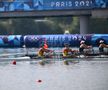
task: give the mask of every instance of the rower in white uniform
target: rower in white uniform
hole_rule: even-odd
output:
[[[106,44],[105,43],[103,40],[100,40],[99,43],[99,52],[100,54],[105,53],[105,52],[104,48],[108,48],[108,45]]]
[[[80,43],[79,51],[81,55],[82,54],[89,53],[91,48],[93,47],[86,44],[85,45],[85,41],[83,39]],[[86,48],[86,52],[84,51]]]

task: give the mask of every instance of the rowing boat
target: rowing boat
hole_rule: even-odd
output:
[[[56,61],[70,60],[80,60],[87,59],[85,60],[90,59],[94,59],[92,60],[101,59],[108,59],[108,55],[102,55],[94,56],[90,56],[80,55],[74,58],[69,58],[55,57],[55,56],[50,58],[50,57],[45,58],[41,58],[33,55],[34,56],[29,55],[31,56],[28,55],[28,56],[14,57],[7,58],[9,57],[5,58],[0,58],[0,61],[6,60],[7,61],[11,60],[24,61],[35,61],[42,60],[53,61],[51,60]]]
[[[30,60],[30,57],[24,56],[26,57],[18,57],[6,58],[0,58],[0,62],[3,61],[10,61],[14,60],[19,61],[26,61]]]
[[[9,53],[5,54],[0,54],[0,57],[11,56],[23,56],[27,53]]]
[[[103,55],[100,57],[101,56],[94,57],[92,56],[86,57],[82,55],[82,56],[75,58],[34,58],[30,59],[32,58],[28,56],[20,57],[6,58],[0,58],[0,62],[9,61],[14,61],[12,60],[21,61],[30,61],[30,63],[34,63],[35,60],[35,63],[39,63],[41,65],[49,64],[54,63],[59,61],[64,63],[66,65],[70,65],[68,64],[75,63],[73,64],[78,63],[81,61],[108,61],[108,56]]]
[[[76,55],[75,59],[76,58],[80,59],[89,58],[95,58],[93,59],[100,58],[108,58],[108,54],[85,54],[87,55],[79,54],[81,55]],[[61,55],[63,54],[61,54],[57,55],[59,54],[54,54],[54,55],[50,57],[48,57],[42,58],[37,56],[39,55],[33,54],[27,54],[29,55],[24,55],[30,57],[32,59],[67,59],[67,57],[66,58]],[[68,59],[74,59],[71,57],[69,58]]]
[[[78,53],[78,55],[77,53],[75,58],[63,58],[62,53],[53,53],[55,54],[51,57],[43,58],[38,57],[37,54],[32,54],[34,53],[30,54],[27,54],[23,53],[25,54],[20,53],[16,53],[14,54],[2,54],[0,57],[0,61],[9,61],[13,60],[20,61],[40,61],[38,60],[47,61],[67,61],[65,60],[70,61],[76,61],[91,60],[99,60],[101,58],[102,62],[103,60],[102,59],[107,60],[108,56],[108,53],[100,54],[99,53],[87,54],[83,55]],[[9,57],[13,55],[15,57]],[[3,56],[10,56],[6,58],[6,57]]]

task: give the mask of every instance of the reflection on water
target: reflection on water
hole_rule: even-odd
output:
[[[42,66],[37,63],[32,63],[29,61],[20,61],[22,62],[17,62],[17,64],[16,65],[12,65],[11,62],[1,62],[0,65],[0,90],[37,90],[107,90],[108,88],[108,84],[107,86],[108,80],[108,62],[106,61],[80,61],[79,63],[68,65],[70,66],[63,65],[63,62],[58,62],[51,64],[47,64],[44,66]],[[18,52],[21,50],[17,51],[16,50],[16,49],[12,51],[14,52]],[[41,80],[43,81],[40,83],[36,81]],[[9,52],[11,51],[6,50]]]

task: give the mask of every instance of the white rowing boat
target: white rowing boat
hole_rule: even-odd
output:
[[[75,60],[73,61],[78,60],[80,61],[89,60],[87,61],[91,60],[96,61],[94,60],[101,61],[107,60],[108,62],[108,56],[107,55],[93,56],[87,56],[81,55],[75,58],[55,58],[57,57],[53,58],[34,58],[32,59],[28,56],[20,57],[16,57],[4,58],[0,58],[0,61],[10,61],[14,60],[19,61],[37,61],[41,60],[52,61],[57,61],[70,60],[70,61]]]
[[[27,61],[31,59],[30,57],[26,56],[24,57],[18,57],[6,58],[0,58],[0,61],[10,61],[14,60],[19,61]]]
[[[2,54],[1,52],[0,57],[11,56],[23,56],[29,53],[26,52],[22,52],[24,53],[6,53]],[[28,52],[32,55],[37,55],[37,52]]]
[[[108,58],[108,55],[103,55],[91,56],[80,55],[77,57],[82,58]]]
[[[0,54],[0,57],[11,56],[23,56],[27,53],[9,53],[5,54]]]

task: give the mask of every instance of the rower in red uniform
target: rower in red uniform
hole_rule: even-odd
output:
[[[75,52],[77,51],[70,49],[72,48],[70,48],[68,43],[66,43],[64,44],[65,48],[64,46],[62,53],[63,54],[63,58],[72,58],[76,57]]]

